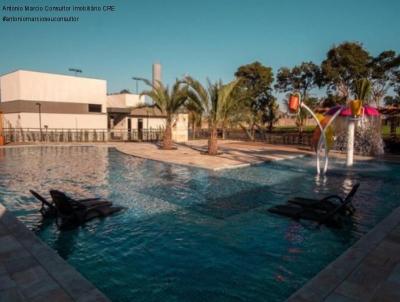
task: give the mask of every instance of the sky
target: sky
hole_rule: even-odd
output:
[[[0,75],[18,69],[24,69],[66,74],[71,67],[82,69],[84,76],[105,79],[108,83],[108,92],[117,92],[123,89],[136,90],[132,76],[151,78],[151,66],[153,62],[161,62],[163,69],[163,82],[170,84],[178,77],[189,74],[205,83],[205,79],[229,81],[233,79],[234,73],[239,66],[257,61],[273,68],[274,75],[281,66],[291,67],[304,61],[312,61],[318,64],[324,59],[329,48],[344,41],[359,41],[374,55],[389,49],[400,52],[400,27],[398,23],[400,0],[317,0],[146,0],[96,1],[92,0],[70,1],[62,0],[42,1],[0,0],[2,16],[23,16],[72,15],[81,17],[77,23],[8,23],[0,20]],[[60,6],[65,5],[115,5],[115,12],[70,13],[21,13],[4,11],[2,7],[10,5]],[[146,88],[141,83],[140,90]]]

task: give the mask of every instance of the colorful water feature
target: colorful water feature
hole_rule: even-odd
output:
[[[366,105],[363,106],[361,100],[354,100],[349,102],[349,106],[336,106],[327,111],[324,116],[318,116],[305,104],[301,100],[301,94],[295,93],[289,98],[289,110],[294,113],[298,114],[301,108],[306,109],[316,121],[317,125],[312,138],[312,144],[317,156],[317,173],[321,174],[320,154],[324,153],[324,165],[321,173],[326,174],[328,168],[329,150],[333,148],[334,150],[346,151],[346,164],[349,168],[354,162],[354,153],[365,155],[378,155],[383,153],[383,144],[380,132],[380,114],[376,108]]]

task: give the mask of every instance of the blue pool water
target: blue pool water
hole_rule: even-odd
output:
[[[215,172],[140,159],[122,154],[112,148],[100,147],[26,147],[0,150],[0,201],[72,265],[114,301],[282,301],[334,259],[400,204],[400,165],[380,163],[361,163],[349,172],[335,165],[326,178],[316,178],[314,164],[310,158],[305,158],[265,164],[259,166]],[[39,203],[28,193],[32,188],[44,194],[50,189],[59,189],[78,197],[101,196],[128,208],[124,212],[105,219],[92,221],[78,230],[59,233],[54,224],[42,225],[38,213]],[[322,195],[335,192],[343,195],[349,191],[355,182],[362,182],[354,202],[358,212],[341,231],[322,227],[318,229],[311,223],[300,223],[268,213],[267,208],[282,203],[292,196]]]

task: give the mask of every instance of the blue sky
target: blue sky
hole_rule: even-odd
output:
[[[400,27],[398,23],[398,13],[400,9],[400,1],[342,0],[278,0],[172,0],[70,1],[42,1],[0,0],[1,5],[98,5],[116,5],[116,13],[73,13],[80,16],[81,22],[65,24],[0,23],[1,46],[0,51],[0,74],[17,69],[26,69],[67,74],[69,66],[81,68],[86,76],[107,79],[109,92],[115,92],[125,88],[136,90],[131,76],[151,77],[151,64],[156,61],[163,64],[163,80],[168,83],[187,73],[203,81],[208,77],[213,80],[221,78],[225,81],[231,80],[237,67],[257,60],[273,68],[275,74],[280,66],[290,66],[311,60],[319,64],[330,47],[343,41],[360,41],[374,55],[388,48],[400,52]],[[1,11],[3,15],[47,15],[44,13],[12,13]]]

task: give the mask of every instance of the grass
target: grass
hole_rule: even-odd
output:
[[[382,125],[381,131],[383,135],[390,135],[390,126],[388,125],[384,125],[383,127]],[[400,127],[397,127],[396,130],[396,135],[400,135]]]

